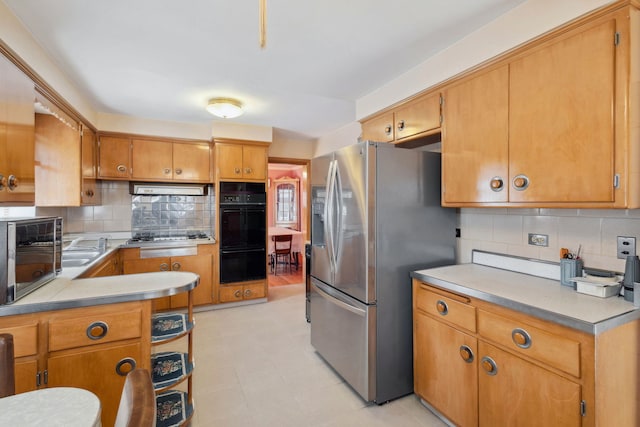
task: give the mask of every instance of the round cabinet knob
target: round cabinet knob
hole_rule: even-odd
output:
[[[402,131],[405,127],[405,122],[406,121],[402,120],[398,122],[397,126],[398,130]]]
[[[391,136],[392,131],[392,127],[389,123],[384,129],[384,133],[389,136],[390,134]]]
[[[121,164],[116,167],[117,171],[121,173],[125,173],[127,169],[125,165],[124,165]]]
[[[492,376],[496,375],[498,370],[497,366],[495,362],[492,358],[491,358],[487,356],[483,357],[481,361],[481,365],[483,369],[487,374]]]
[[[238,290],[234,292],[234,296],[237,298],[241,298],[242,296],[242,291],[240,290]]]
[[[436,303],[436,308],[438,312],[439,313],[444,316],[448,314],[448,306],[445,301],[441,300],[438,300]]]
[[[246,297],[250,297],[252,293],[251,289],[247,289],[246,291],[245,289],[244,296]]]
[[[461,345],[463,346],[460,346],[459,351],[461,358],[467,363],[472,363],[474,360],[474,355],[472,350],[469,346],[465,345]]]
[[[4,175],[0,175],[0,190],[3,190],[6,186],[7,184],[7,180],[5,176]]]
[[[8,178],[7,185],[9,189],[9,190],[13,190],[17,188],[19,184],[19,179],[14,175],[10,175]]]
[[[512,331],[512,339],[515,344],[519,347],[525,349],[531,347],[532,343],[531,337],[528,332],[519,328],[517,328]]]
[[[169,174],[171,173],[171,169],[169,168],[164,168],[163,172],[165,173],[163,174]]]
[[[160,266],[160,271],[169,271],[169,264],[167,263],[161,263]]]
[[[178,262],[174,262],[172,265],[172,270],[177,271],[181,269],[181,264]]]
[[[92,198],[90,197],[94,197],[94,191],[92,190],[87,190],[85,193],[86,196]]]
[[[525,175],[516,175],[518,176],[514,177],[512,183],[514,188],[518,191],[522,191],[526,189],[529,185],[529,178]]]
[[[241,169],[236,167],[234,170],[234,171],[236,174],[240,174],[241,173]]]
[[[245,173],[248,174],[252,173],[252,169],[250,168],[245,168]]]
[[[136,363],[135,359],[128,357],[120,360],[116,365],[115,370],[118,375],[127,377],[126,376],[127,374],[136,368]]]
[[[176,169],[175,171],[177,175],[181,175],[182,173],[182,169]]]
[[[499,192],[503,190],[504,186],[504,183],[501,177],[495,176],[490,181],[490,186],[491,190],[495,192]]]
[[[108,332],[108,326],[105,322],[97,321],[92,323],[87,327],[86,332],[87,337],[92,340],[98,340],[106,336]]]

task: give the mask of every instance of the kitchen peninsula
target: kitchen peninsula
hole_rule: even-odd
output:
[[[198,285],[199,275],[186,272],[162,272],[90,278],[74,278],[83,273],[84,268],[69,268],[54,280],[13,304],[0,307],[0,332],[14,335],[16,393],[51,387],[77,387],[90,390],[100,398],[102,409],[102,425],[113,425],[117,411],[125,376],[131,370],[137,367],[151,370],[152,299],[191,291]]]

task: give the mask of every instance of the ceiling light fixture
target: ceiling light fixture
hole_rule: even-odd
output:
[[[243,114],[242,104],[240,101],[230,98],[213,98],[210,99],[206,108],[208,112],[218,117],[225,118],[234,118],[239,116]]]

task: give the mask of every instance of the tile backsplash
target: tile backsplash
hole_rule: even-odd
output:
[[[162,196],[138,195],[132,196],[131,208],[132,212],[131,227],[132,233],[150,233],[154,235],[183,235],[193,231],[202,232],[212,235],[213,225],[213,212],[215,204],[214,197],[210,191],[208,196],[160,195]]]
[[[559,249],[564,246],[575,253],[581,245],[581,256],[586,267],[618,271],[624,271],[625,261],[616,257],[616,244],[617,236],[635,237],[640,243],[640,210],[531,209],[492,209],[460,209],[459,222],[461,237],[458,242],[458,262],[463,263],[470,262],[472,249],[477,249],[551,261],[559,262]],[[529,233],[543,234],[548,235],[548,247],[543,247],[528,245],[527,238]]]

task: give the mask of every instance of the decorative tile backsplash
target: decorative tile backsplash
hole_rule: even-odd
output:
[[[214,196],[154,195],[133,195],[131,205],[132,214],[131,219],[131,227],[132,233],[148,233],[167,236],[182,235],[195,231],[203,231],[211,236],[214,222],[213,215],[215,203]]]

